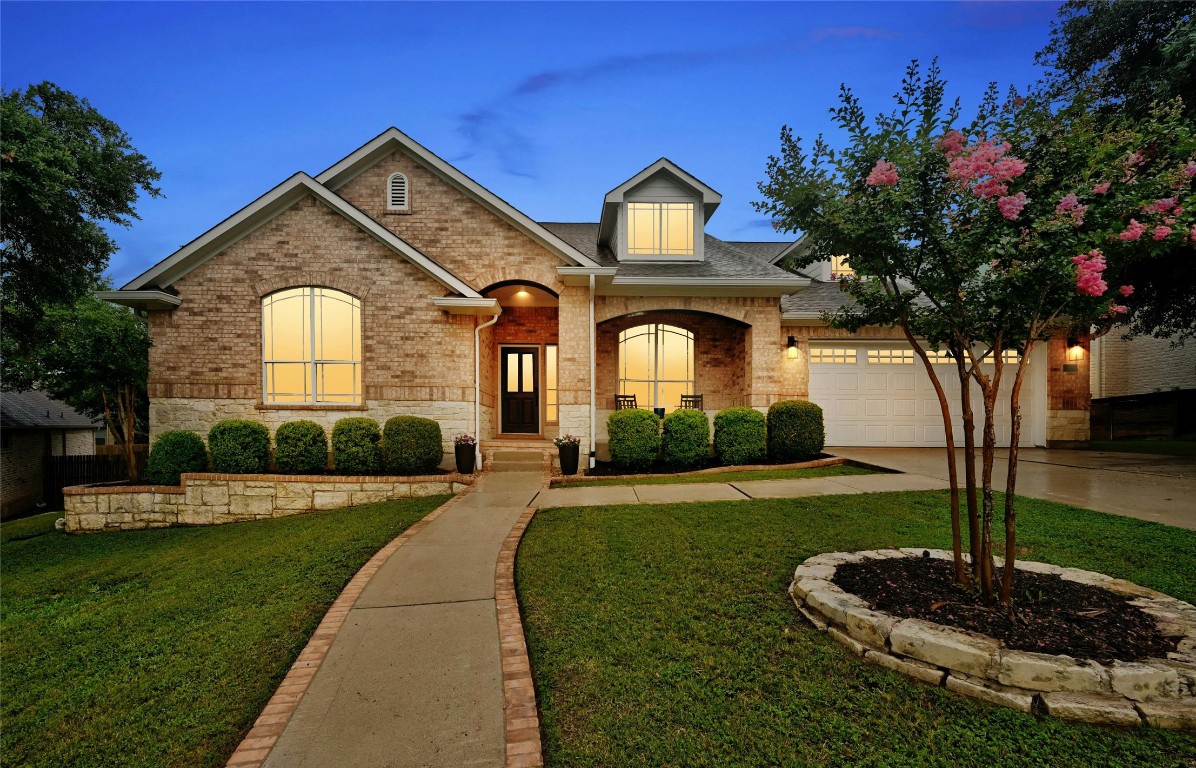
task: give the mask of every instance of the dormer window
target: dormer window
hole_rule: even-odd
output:
[[[831,258],[830,273],[830,280],[835,281],[856,274],[850,265],[849,256],[835,256]]]
[[[387,180],[387,209],[391,211],[410,211],[409,187],[407,177],[402,173],[394,173]]]
[[[627,202],[627,254],[633,256],[694,256],[694,204],[669,202]]]

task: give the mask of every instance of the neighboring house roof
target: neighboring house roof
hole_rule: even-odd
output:
[[[787,249],[791,246],[793,242],[757,241],[723,241],[728,244],[765,262],[772,263]]]
[[[49,397],[42,392],[34,390],[26,392],[0,392],[0,427],[8,429],[95,429],[96,427],[91,418],[83,415],[64,403]]]
[[[839,282],[811,281],[808,287],[796,294],[784,296],[781,300],[782,320],[796,320],[819,319],[824,311],[832,313],[844,306],[855,307],[855,302],[849,295],[843,292]]]
[[[316,181],[335,191],[397,149],[401,149],[443,179],[571,265],[591,267],[597,266],[582,253],[547,230],[510,204],[396,128],[391,127],[326,170],[316,176]]]
[[[311,195],[411,262],[453,292],[469,298],[482,298],[472,287],[344,199],[330,191],[306,173],[300,171],[128,283],[119,291],[100,292],[103,299],[138,306],[145,301],[130,292],[166,288],[214,256],[307,196]]]

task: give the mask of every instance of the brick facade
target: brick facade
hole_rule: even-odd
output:
[[[1058,337],[1047,341],[1048,377],[1048,409],[1047,438],[1048,446],[1065,447],[1085,443],[1090,439],[1090,414],[1091,402],[1090,379],[1090,342],[1086,339],[1081,342],[1082,350],[1075,360],[1069,360],[1069,350],[1066,337]]]

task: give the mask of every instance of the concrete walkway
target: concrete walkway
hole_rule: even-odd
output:
[[[937,478],[915,474],[873,474],[836,476],[813,478],[747,481],[723,483],[702,483],[555,488],[541,492],[535,502],[538,507],[588,506],[645,503],[671,503],[803,497],[807,496],[938,489],[947,487],[947,483]]]
[[[511,472],[483,476],[473,490],[415,535],[379,569],[356,602],[294,714],[264,764],[269,768],[383,767],[500,766],[504,764],[504,697],[495,597],[495,567],[503,540],[542,486],[541,472]]]
[[[1107,452],[1042,449],[1019,450],[1017,494],[1189,529],[1196,529],[1196,462],[1190,458]],[[939,448],[827,448],[828,453],[899,471],[946,479],[946,454]],[[994,481],[999,490],[1005,484],[1008,465],[1004,458],[1006,451],[999,451],[994,467]],[[960,471],[962,477],[962,454],[960,450]]]

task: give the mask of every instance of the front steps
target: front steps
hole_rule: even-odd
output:
[[[552,473],[557,463],[557,449],[551,441],[536,439],[495,439],[482,442],[483,467],[484,471],[502,472],[531,471]]]

